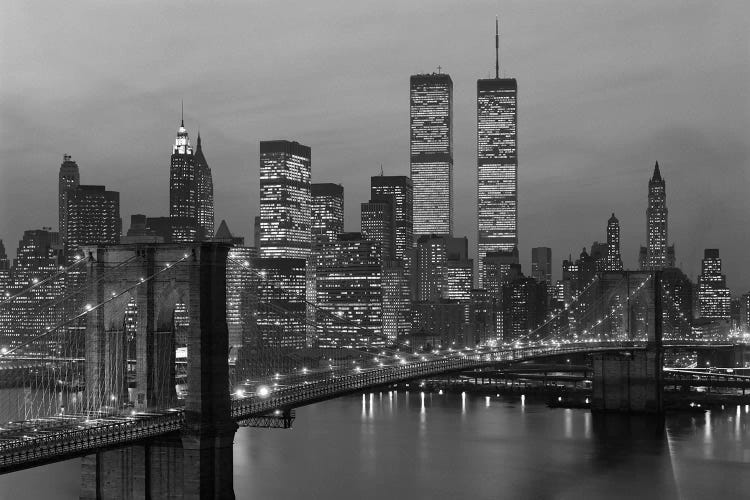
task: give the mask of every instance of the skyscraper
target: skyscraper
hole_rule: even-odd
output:
[[[551,248],[547,247],[536,247],[532,249],[531,273],[532,277],[538,282],[552,284],[552,259]]]
[[[47,328],[55,326],[63,317],[64,308],[54,306],[62,294],[65,281],[64,276],[47,282],[43,280],[59,272],[59,266],[62,261],[62,249],[58,232],[52,232],[50,227],[39,230],[30,230],[24,231],[23,237],[19,242],[12,271],[14,292],[26,289],[32,285],[40,283],[5,306],[9,307],[12,318],[10,329],[6,332],[8,336],[2,340],[2,345],[9,348],[23,341],[42,332]],[[48,354],[43,343],[35,343],[28,349],[34,349],[34,354]],[[47,307],[39,307],[45,303]],[[33,354],[29,350],[26,354]]]
[[[343,186],[339,184],[329,183],[313,183],[311,186],[311,216],[312,244],[322,244],[328,242],[335,241],[344,229],[344,193]]]
[[[214,235],[214,196],[212,176],[211,170],[206,160],[202,148],[201,137],[198,133],[195,154],[195,163],[196,173],[195,177],[196,187],[195,191],[196,195],[196,213],[199,236],[201,240],[211,239]]]
[[[66,191],[66,224],[67,238],[65,242],[65,253],[68,261],[72,262],[74,253],[81,247],[87,245],[110,244],[116,244],[120,243],[122,228],[122,222],[120,217],[119,192],[106,190],[105,186],[87,185],[80,185],[76,188]]]
[[[196,174],[195,159],[187,130],[182,119],[176,138],[171,157],[170,178],[170,220],[172,227],[172,240],[177,243],[194,241],[198,239],[198,231],[196,205]]]
[[[620,228],[619,221],[613,212],[607,224],[607,251],[603,268],[604,271],[623,271],[623,264],[620,249]]]
[[[371,177],[371,200],[382,202],[386,201],[392,204],[394,223],[394,257],[405,262],[407,273],[410,268],[409,263],[413,246],[413,189],[412,180],[406,176],[387,176],[382,175]]]
[[[59,175],[58,208],[59,206],[59,235],[64,244],[67,238],[66,225],[67,218],[66,205],[66,194],[68,190],[75,189],[80,183],[80,175],[77,163],[73,161],[71,155],[65,154],[60,168]]]
[[[310,200],[311,196],[311,148],[295,142],[284,140],[260,141],[260,253],[261,257],[307,258],[310,253],[312,236]]]
[[[438,234],[452,235],[454,214],[453,206],[453,84],[449,75],[442,73],[412,75],[410,79],[410,170],[413,187],[413,235]]]
[[[726,277],[722,273],[722,263],[720,258],[718,249],[705,249],[701,269],[701,273],[698,278],[698,296],[699,314],[701,318],[714,319],[724,319],[728,320],[730,316],[730,309],[731,295],[729,290],[726,285]]]
[[[361,230],[363,238],[374,242],[380,246],[381,250],[381,255],[384,260],[394,259],[395,249],[394,241],[395,237],[394,219],[391,201],[377,201],[371,200],[361,204]]]
[[[383,324],[383,314],[382,262],[379,245],[362,237],[361,233],[341,233],[336,241],[324,245],[317,259],[316,287],[318,311],[316,320],[318,343],[320,347],[360,348],[384,344],[382,328]]]
[[[265,346],[299,348],[305,347],[307,330],[306,325],[307,310],[306,299],[306,259],[282,258],[254,258],[250,263],[257,286],[249,288],[257,290],[254,303],[258,309],[253,317],[257,327],[257,337],[249,340],[252,345],[260,344]]]
[[[647,246],[640,248],[639,263],[642,270],[657,270],[667,267],[674,267],[675,261],[674,245],[668,245],[668,212],[666,204],[666,190],[665,182],[660,173],[658,160],[655,164],[652,177],[649,181],[648,206],[646,211],[647,219]]]
[[[517,83],[515,78],[500,78],[498,49],[499,39],[498,26],[496,20],[496,73],[495,78],[477,80],[477,220],[478,230],[477,251],[479,283],[482,287],[484,258],[487,252],[512,250],[518,243],[517,221],[518,213],[517,181],[518,167],[517,142]]]

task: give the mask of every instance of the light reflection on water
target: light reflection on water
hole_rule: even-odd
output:
[[[239,429],[234,446],[234,486],[237,499],[280,498],[374,499],[389,498],[439,499],[448,498],[642,498],[742,498],[750,489],[750,419],[744,407],[728,407],[723,411],[669,415],[664,422],[644,417],[600,416],[579,409],[553,409],[521,397],[509,398],[481,396],[421,392],[417,395],[390,391],[387,395],[371,393],[350,396],[298,409],[293,430]],[[78,498],[79,461],[71,461],[0,477],[0,498]]]

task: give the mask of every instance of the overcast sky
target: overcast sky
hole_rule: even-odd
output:
[[[386,174],[409,174],[409,75],[443,68],[454,79],[456,235],[468,235],[473,250],[476,237],[476,81],[494,71],[494,15],[501,14],[501,74],[519,80],[519,233],[523,270],[528,273],[531,246],[551,246],[555,277],[559,277],[561,259],[604,237],[607,219],[615,211],[622,225],[622,252],[626,266],[636,266],[638,246],[645,243],[647,182],[657,159],[667,183],[670,241],[676,244],[677,263],[695,279],[704,247],[719,247],[730,287],[736,292],[749,291],[750,205],[750,9],[746,1],[445,1],[381,0],[377,2],[269,1],[16,1],[3,2],[0,12],[0,235],[12,255],[24,229],[57,226],[57,174],[64,152],[78,161],[83,184],[102,184],[121,193],[121,211],[125,231],[131,214],[168,215],[169,158],[180,116],[180,99],[185,100],[185,122],[193,140],[200,127],[205,154],[213,171],[217,225],[224,218],[235,233],[249,237],[258,202],[258,141],[285,137],[312,146],[313,182],[341,182],[345,188],[347,230],[359,229],[359,203],[368,199],[370,177],[384,167]]]

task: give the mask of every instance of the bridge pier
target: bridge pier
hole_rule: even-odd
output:
[[[650,277],[653,305],[647,308],[648,343],[646,348],[624,353],[600,353],[593,356],[592,400],[591,407],[593,412],[602,411],[632,413],[646,413],[659,414],[663,413],[663,371],[662,328],[663,316],[661,294],[661,271],[654,271]],[[632,275],[638,275],[627,271],[623,273],[628,281]]]
[[[101,499],[167,498],[172,499],[233,499],[233,441],[237,426],[231,414],[228,360],[228,330],[226,322],[225,274],[228,246],[214,243],[202,243],[186,247],[189,257],[178,265],[184,267],[168,286],[187,288],[175,294],[159,281],[143,285],[145,289],[138,297],[139,311],[137,341],[138,374],[135,408],[164,411],[174,400],[174,339],[157,333],[169,330],[165,318],[172,315],[176,298],[186,303],[189,315],[187,372],[189,389],[184,410],[185,423],[182,431],[150,440],[140,444],[96,453],[82,458],[81,491],[80,498],[88,500]],[[101,249],[96,255],[103,261],[98,266],[102,269],[108,257],[115,255],[122,261],[135,253],[143,259],[143,273],[157,269],[156,262],[175,262],[177,252],[182,257],[186,246],[166,245],[123,245]],[[87,375],[107,374],[104,357],[96,356],[87,366]],[[96,328],[105,318],[99,318],[87,334],[98,352],[102,352]],[[157,373],[167,374],[168,380],[157,379]],[[96,289],[92,294],[103,296],[103,290]],[[108,286],[101,282],[96,286],[103,289]],[[102,391],[97,383],[95,394]]]

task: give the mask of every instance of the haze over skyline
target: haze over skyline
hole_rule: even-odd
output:
[[[157,3],[15,3],[2,7],[0,54],[0,139],[2,174],[0,236],[11,256],[24,230],[57,225],[57,174],[64,152],[79,163],[82,184],[102,184],[120,193],[124,231],[133,212],[165,217],[169,212],[169,157],[180,118],[180,99],[185,101],[185,123],[194,141],[200,128],[204,150],[214,176],[217,223],[225,218],[233,231],[252,241],[252,219],[258,208],[258,141],[285,138],[311,146],[313,182],[341,182],[345,190],[347,231],[359,228],[359,204],[369,197],[369,176],[379,174],[381,162],[387,175],[409,175],[409,75],[441,69],[454,79],[456,236],[468,236],[473,254],[476,236],[476,80],[494,73],[494,13],[500,13],[500,75],[517,78],[519,90],[519,232],[521,261],[528,275],[531,246],[552,246],[554,279],[559,278],[561,259],[606,238],[606,222],[613,211],[620,220],[624,266],[637,267],[638,247],[646,242],[646,198],[654,161],[658,160],[666,182],[670,243],[676,244],[677,262],[694,280],[705,248],[720,248],[729,285],[736,293],[750,290],[750,268],[743,262],[750,244],[747,219],[750,214],[750,147],[746,138],[750,127],[750,8],[742,2],[470,2],[388,2],[340,9],[332,2],[264,4],[177,2]]]

